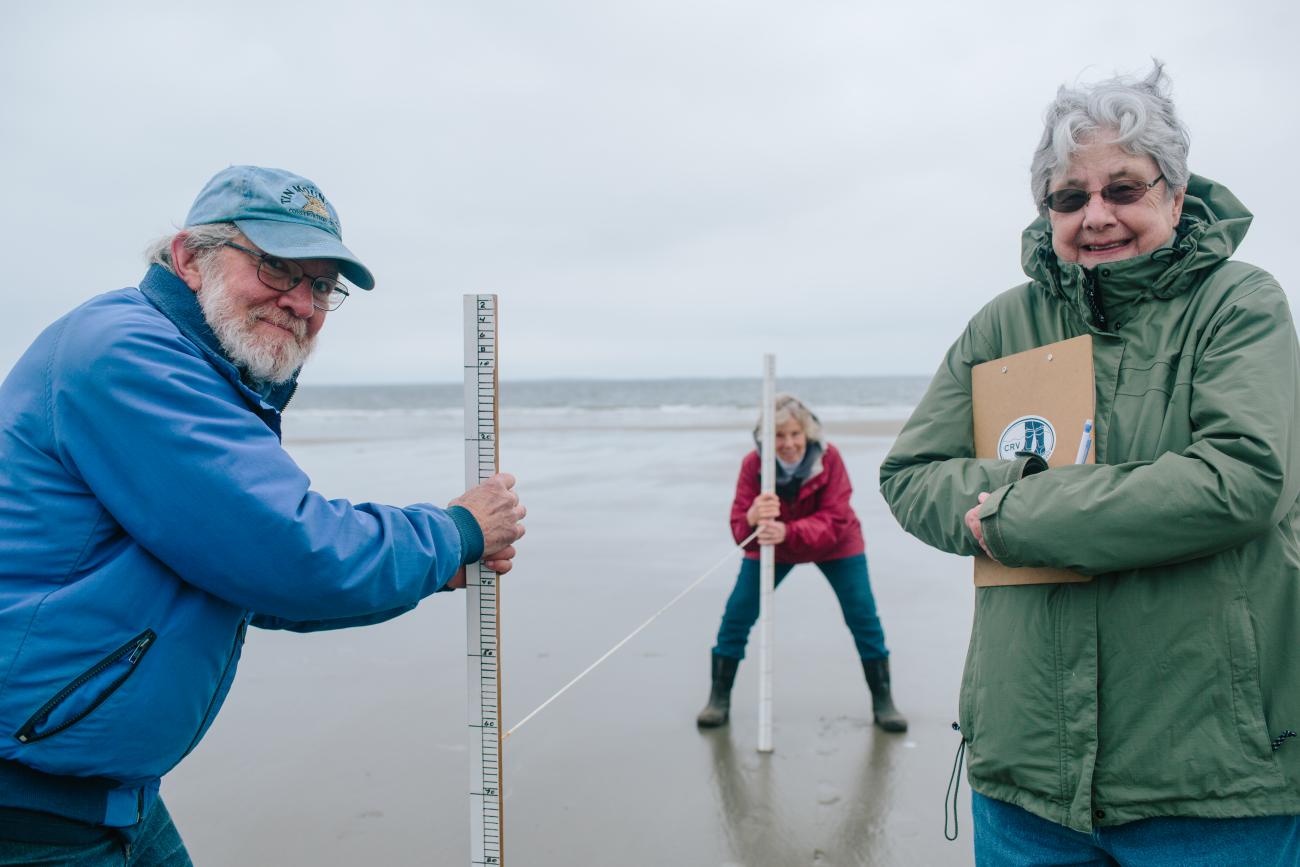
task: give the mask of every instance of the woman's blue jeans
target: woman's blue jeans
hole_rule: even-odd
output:
[[[115,833],[96,843],[80,845],[35,843],[0,840],[0,865],[43,865],[56,867],[193,867],[190,858],[167,810],[159,797],[142,821],[131,828]]]
[[[886,658],[888,653],[870,584],[865,553],[851,557],[815,563],[825,576],[837,596],[845,621],[853,636],[860,657],[864,660]],[[746,558],[742,562],[736,583],[727,601],[713,654],[743,660],[749,633],[758,617],[760,603],[759,560]],[[775,564],[775,582],[778,587],[795,564]]]
[[[1211,819],[1191,817],[1152,818],[1114,826],[1096,828],[1092,833],[1082,833],[1039,817],[1019,807],[972,792],[976,867],[1045,867],[1065,864],[1092,867],[1209,867],[1295,867],[1300,864],[1300,816]]]

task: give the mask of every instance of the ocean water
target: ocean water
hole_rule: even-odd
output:
[[[501,424],[508,429],[554,429],[599,428],[628,430],[722,428],[742,430],[756,423],[762,383],[758,378],[713,379],[503,381],[499,393]],[[295,396],[286,415],[286,435],[299,439],[372,437],[405,438],[462,425],[464,392],[461,382],[404,385],[304,385]],[[928,380],[923,377],[824,377],[816,378],[779,378],[776,389],[798,395],[826,424],[903,421],[923,393]]]

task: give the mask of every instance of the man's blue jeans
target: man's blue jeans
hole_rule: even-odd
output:
[[[1046,867],[1060,865],[1083,865],[1103,867],[1294,867],[1300,866],[1300,816],[1212,819],[1189,817],[1155,818],[1095,829],[1092,833],[1082,833],[1031,814],[1022,808],[972,792],[976,867]]]
[[[889,656],[870,584],[865,553],[854,556],[815,563],[829,582],[837,597],[846,623],[852,634],[861,659],[879,659]],[[759,560],[746,558],[742,562],[735,586],[727,602],[713,654],[743,660],[749,632],[760,614]],[[795,564],[775,564],[775,583],[779,586]]]
[[[43,865],[47,867],[192,867],[192,862],[162,800],[158,799],[144,819],[136,826],[121,833],[113,833],[100,842],[82,845],[33,843],[0,840],[0,865]]]

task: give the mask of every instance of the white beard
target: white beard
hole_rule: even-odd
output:
[[[307,337],[307,322],[291,315],[277,307],[273,300],[241,312],[237,302],[230,294],[220,267],[201,265],[202,286],[197,295],[204,317],[226,353],[254,379],[271,383],[286,382],[305,363],[315,346],[315,337]],[[293,334],[268,333],[257,326],[258,320],[266,320],[291,330]]]

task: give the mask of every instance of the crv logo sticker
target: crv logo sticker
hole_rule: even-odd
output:
[[[1045,460],[1049,459],[1055,448],[1056,442],[1055,430],[1050,422],[1041,416],[1027,415],[1016,419],[1003,430],[998,442],[998,457],[1009,460],[1015,458],[1017,452],[1030,452],[1038,455]]]

